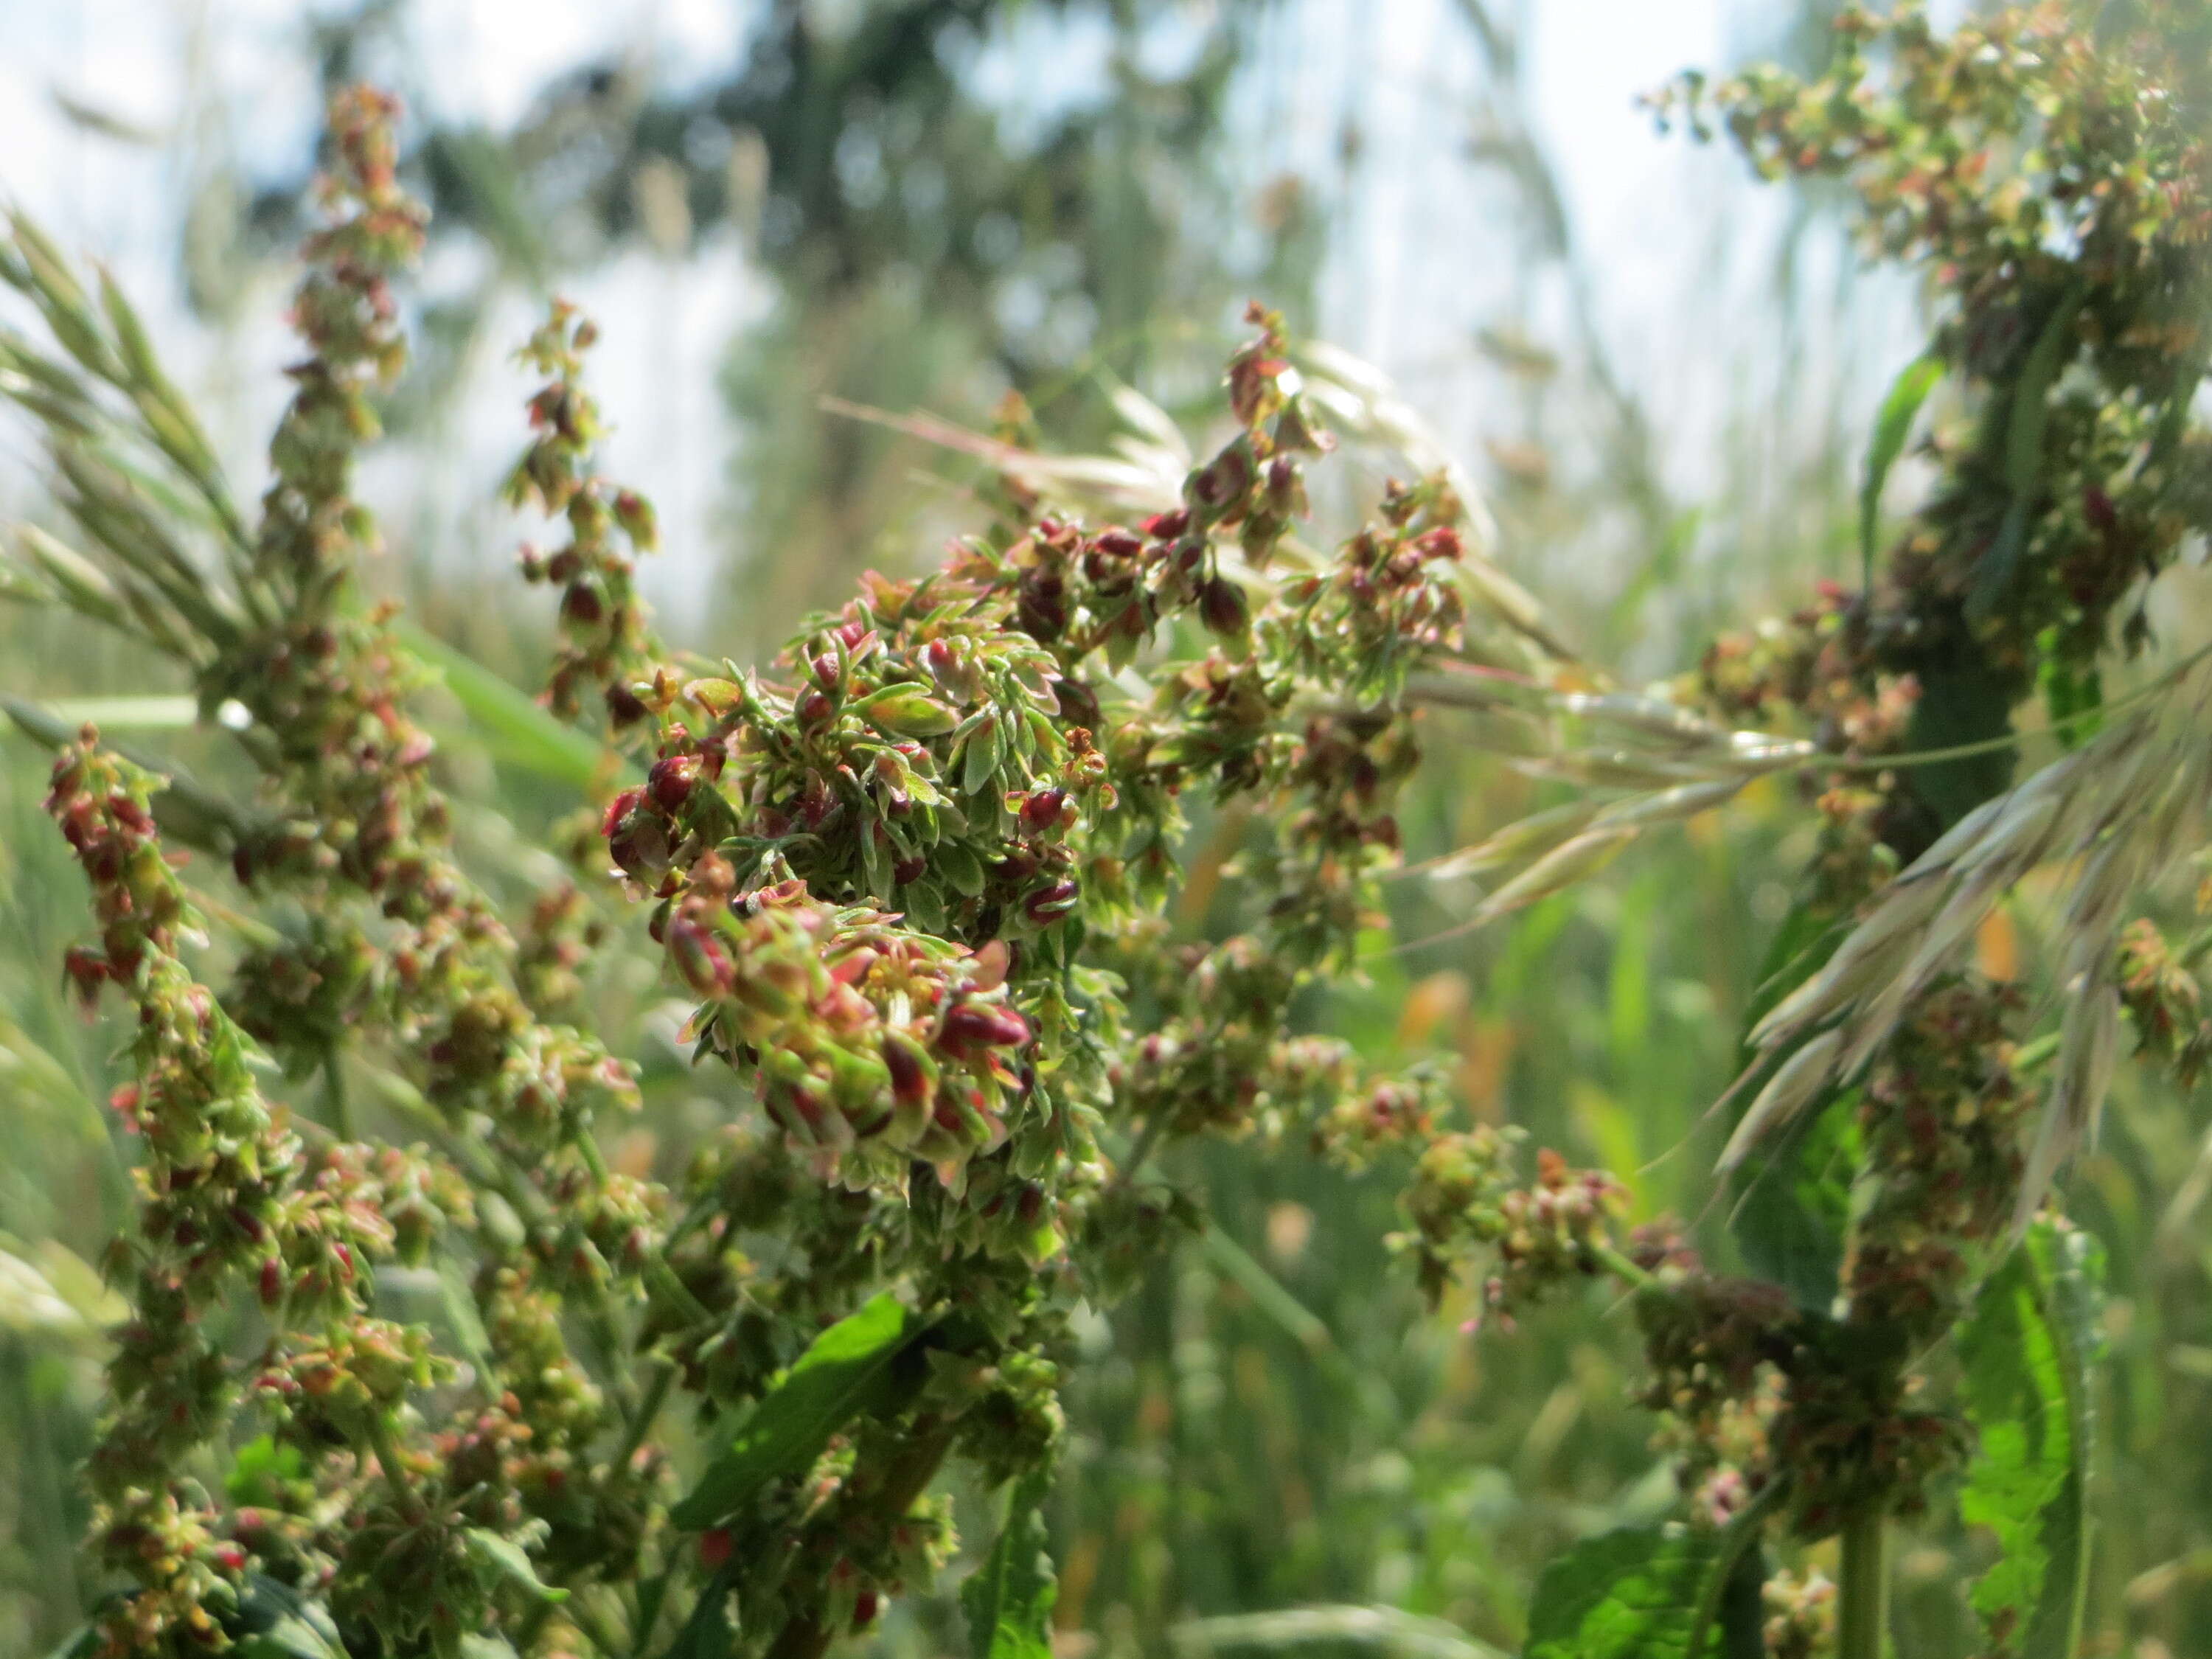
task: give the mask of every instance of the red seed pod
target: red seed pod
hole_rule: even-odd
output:
[[[1062,807],[1066,799],[1066,792],[1061,788],[1053,787],[1030,793],[1024,801],[1018,816],[1024,829],[1033,834],[1042,834],[1059,823]]]
[[[895,1029],[885,1029],[881,1040],[882,1058],[890,1076],[894,1098],[904,1103],[916,1103],[927,1097],[931,1085],[925,1055],[918,1044],[906,1032]]]
[[[842,679],[842,665],[835,653],[825,652],[813,657],[810,665],[814,678],[823,690],[833,694],[841,689]]]
[[[876,1591],[871,1589],[860,1591],[855,1598],[851,1629],[856,1632],[865,1629],[874,1622],[878,1612],[879,1598]]]
[[[1458,530],[1448,526],[1443,526],[1428,532],[1419,538],[1416,544],[1425,558],[1455,562],[1462,556],[1463,545]]]
[[[924,855],[916,854],[896,859],[893,864],[894,880],[899,884],[903,885],[915,882],[927,873],[929,863]]]
[[[1142,527],[1146,535],[1159,540],[1173,540],[1183,535],[1188,527],[1190,516],[1186,509],[1177,509],[1152,516],[1144,521]]]
[[[282,1298],[284,1288],[284,1277],[281,1261],[274,1257],[265,1258],[259,1271],[258,1285],[259,1299],[264,1306],[274,1308]]]
[[[654,763],[648,775],[647,787],[655,802],[671,814],[680,810],[688,799],[701,769],[701,759],[693,754],[666,757]]]
[[[569,585],[564,594],[562,611],[566,620],[585,626],[595,625],[605,618],[605,605],[599,592],[589,583],[578,582]]]
[[[616,865],[632,878],[643,881],[657,877],[667,864],[670,848],[665,821],[650,811],[641,809],[630,811],[616,827],[608,838],[610,854]]]
[[[733,1548],[733,1538],[726,1528],[715,1528],[705,1530],[700,1535],[697,1547],[701,1565],[709,1571],[718,1571],[730,1559]]]
[[[678,916],[668,924],[667,944],[670,958],[688,986],[701,997],[720,997],[729,994],[736,979],[732,964],[720,941],[704,927],[686,917]]]
[[[1067,915],[1077,906],[1079,892],[1079,885],[1073,879],[1063,879],[1034,892],[1024,900],[1024,908],[1031,921],[1042,926]]]
[[[1226,578],[1216,576],[1205,585],[1199,598],[1201,618],[1211,631],[1226,637],[1242,636],[1249,627],[1249,606],[1241,586]]]
[[[224,1573],[234,1575],[243,1572],[246,1561],[246,1553],[235,1543],[224,1543],[217,1546],[211,1553],[214,1559]]]
[[[1028,1024],[1020,1014],[1005,1006],[970,1001],[957,1004],[945,1013],[940,1042],[949,1051],[963,1056],[969,1048],[1017,1048],[1028,1042],[1031,1032]]]
[[[618,825],[644,799],[644,791],[637,788],[629,788],[618,793],[610,802],[603,816],[601,832],[603,838],[611,838],[616,834]]]
[[[855,619],[842,623],[836,631],[836,637],[849,649],[858,650],[872,631],[865,622]]]
[[[799,699],[795,710],[798,720],[803,727],[812,730],[826,726],[836,715],[836,703],[828,695],[817,689],[811,690]]]

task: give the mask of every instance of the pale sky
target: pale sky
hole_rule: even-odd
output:
[[[1634,99],[1686,65],[1726,66],[1740,57],[1759,0],[1543,0],[1528,7],[1527,58],[1534,118],[1554,159],[1593,272],[1604,331],[1623,371],[1662,415],[1669,473],[1690,494],[1707,481],[1708,439],[1759,357],[1740,329],[1763,270],[1761,235],[1779,222],[1779,198],[1753,191],[1726,155],[1658,137]],[[1351,223],[1325,270],[1323,332],[1390,372],[1464,454],[1504,425],[1475,367],[1472,336],[1504,299],[1504,263],[1486,234],[1471,173],[1459,156],[1478,65],[1453,0],[1304,0],[1266,38],[1272,103],[1286,111],[1249,145],[1255,179],[1290,167],[1329,173],[1346,86],[1357,88],[1369,145]],[[172,265],[185,191],[172,154],[84,133],[57,109],[57,91],[156,134],[175,130],[194,80],[223,88],[234,154],[297,157],[319,112],[300,55],[278,49],[313,9],[292,0],[0,0],[0,193],[31,209],[69,245],[109,258],[170,339],[186,328]],[[713,381],[724,342],[765,300],[727,244],[680,268],[639,254],[564,285],[602,322],[596,382],[617,428],[610,464],[656,495],[675,552],[660,579],[681,579],[682,553],[722,500],[729,437]],[[551,70],[612,46],[642,58],[666,76],[710,76],[739,52],[743,11],[730,0],[416,0],[410,63],[441,113],[511,124]],[[201,333],[177,351],[187,382],[234,410],[229,440],[250,454],[277,401],[284,339],[264,329],[223,342]],[[516,441],[513,412],[522,384],[495,360],[453,444],[447,508],[481,501]],[[1036,50],[1018,34],[981,69],[982,85],[1018,113],[1083,96],[1098,66],[1079,40]],[[1897,363],[1844,362],[1830,367],[1877,390]],[[534,308],[520,296],[496,335],[519,339]],[[279,290],[253,298],[264,316],[277,308]],[[1903,335],[1875,359],[1911,355]],[[0,475],[20,447],[0,447]],[[861,0],[822,0],[825,13]]]

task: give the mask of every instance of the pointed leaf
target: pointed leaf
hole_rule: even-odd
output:
[[[1786,1288],[1802,1309],[1826,1314],[1835,1298],[1850,1207],[1851,1171],[1856,1168],[1856,1093],[1831,1090],[1771,1134],[1731,1178],[1730,1228],[1750,1271]],[[1825,965],[1850,931],[1802,901],[1789,915],[1769,950],[1745,1019],[1746,1033]],[[1759,1058],[1746,1042],[1741,1062],[1747,1066]],[[1753,1095],[1746,1088],[1747,1111]]]
[[[568,1599],[568,1591],[543,1583],[526,1550],[510,1538],[485,1528],[469,1528],[464,1533],[465,1546],[478,1566],[519,1586],[543,1601],[558,1603]]]
[[[671,1512],[676,1525],[694,1530],[709,1527],[743,1508],[767,1482],[810,1468],[840,1428],[876,1399],[888,1382],[891,1363],[922,1334],[927,1322],[885,1292],[823,1332],[776,1384],[755,1404],[691,1492]]]
[[[1004,1526],[989,1557],[961,1589],[960,1601],[968,1621],[972,1659],[1051,1659],[1049,1620],[1057,1590],[1041,1507],[1050,1488],[1050,1468],[1042,1467],[1029,1474],[1013,1490]]]
[[[2005,1265],[1985,1282],[1960,1337],[1966,1408],[1981,1441],[1960,1502],[1964,1519],[1994,1530],[2003,1555],[1972,1591],[1972,1602],[1989,1632],[1990,1653],[2023,1659],[2070,1659],[2080,1646],[2091,1540],[2085,1497],[2094,1442],[2090,1385],[2100,1345],[2097,1328],[2103,1252],[2094,1238],[2061,1221],[2039,1220]]]
[[[1548,1565],[1539,1580],[1529,1623],[1525,1659],[1717,1659],[1718,1627],[1711,1618],[1732,1564],[1721,1532],[1677,1526],[1625,1528],[1585,1540]],[[1705,1628],[1698,1655],[1691,1655],[1690,1645],[1702,1623]]]
[[[404,647],[439,674],[447,690],[468,718],[471,734],[488,748],[495,760],[553,781],[587,790],[607,780],[611,772],[608,750],[585,733],[568,726],[502,678],[417,625],[403,620],[396,629]]]
[[[1887,474],[1901,453],[1920,407],[1942,377],[1944,366],[1940,357],[1928,355],[1908,365],[1894,380],[1879,410],[1870,446],[1860,503],[1860,544],[1863,564],[1863,586],[1871,588],[1880,502]]]

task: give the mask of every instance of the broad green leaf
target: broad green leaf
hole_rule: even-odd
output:
[[[1585,1540],[1552,1562],[1539,1577],[1523,1659],[1713,1659],[1724,1650],[1714,1640],[1724,1623],[1709,1619],[1733,1562],[1719,1532],[1676,1526],[1624,1528]],[[1703,1619],[1707,1632],[1696,1656],[1689,1646]]]
[[[544,1602],[556,1603],[568,1600],[568,1590],[544,1583],[527,1553],[510,1538],[485,1528],[469,1528],[464,1531],[464,1544],[472,1559],[489,1574],[503,1577]]]
[[[1944,374],[1942,358],[1928,355],[1909,364],[1894,380],[1878,411],[1868,458],[1867,471],[1861,494],[1859,532],[1863,586],[1870,590],[1876,546],[1880,501],[1887,474],[1903,450],[1918,410]]]
[[[1907,748],[1915,750],[1946,750],[2001,738],[2010,732],[2012,701],[2018,684],[2008,672],[1994,668],[1977,657],[1961,656],[1944,662],[1923,662],[1916,669],[1922,685],[1907,733]],[[2015,760],[2014,750],[2010,745],[1913,767],[1909,775],[1913,792],[1936,813],[1942,828],[1949,828],[1967,812],[2011,786]]]
[[[2101,676],[2094,663],[2077,670],[2063,662],[2058,653],[2057,628],[2044,629],[2038,635],[2038,685],[2054,732],[2063,747],[2070,750],[2095,735],[2103,725],[2098,712],[2104,703]]]
[[[1786,1288],[1801,1308],[1825,1315],[1836,1297],[1850,1203],[1850,1181],[1857,1163],[1856,1094],[1833,1091],[1772,1133],[1737,1172],[1730,1187],[1730,1224],[1747,1266],[1753,1273]],[[1822,968],[1849,930],[1802,902],[1790,910],[1768,951],[1744,1020],[1747,1035],[1773,1007]],[[1758,1058],[1746,1042],[1739,1063],[1747,1066]],[[1741,1093],[1746,1107],[1757,1095],[1748,1085]]]
[[[1048,1467],[1030,1471],[1014,1488],[1002,1530],[988,1558],[961,1589],[960,1601],[968,1622],[972,1659],[1051,1659],[1049,1620],[1057,1591],[1042,1509],[1051,1484]]]
[[[739,1510],[769,1480],[805,1471],[823,1451],[834,1434],[868,1405],[888,1379],[890,1364],[921,1333],[925,1322],[887,1292],[823,1332],[777,1383],[746,1414],[725,1450],[708,1465],[693,1490],[671,1512],[679,1528],[702,1529]]]
[[[404,645],[440,674],[445,686],[469,718],[471,733],[485,744],[495,760],[571,787],[589,789],[606,777],[609,750],[584,733],[566,725],[513,684],[419,626],[402,619],[396,629]]]
[[[1960,1504],[1964,1520],[1992,1529],[2003,1553],[1972,1590],[1972,1601],[1989,1634],[1991,1653],[2021,1659],[2071,1659],[2080,1643],[2092,1538],[2085,1498],[2095,1435],[2089,1388],[2096,1357],[2102,1254],[2093,1237],[2061,1222],[2040,1220],[2003,1267],[1985,1281],[1960,1336],[1966,1407],[1980,1439]]]
[[[690,1614],[665,1652],[662,1659],[727,1659],[737,1651],[738,1634],[728,1613],[732,1571],[726,1565],[702,1590]]]
[[[346,1659],[346,1650],[327,1611],[285,1583],[253,1573],[245,1580],[235,1613],[225,1623],[238,1659]]]
[[[2087,280],[2077,276],[2038,336],[2012,389],[2006,416],[2004,459],[2006,483],[2012,499],[1996,538],[1979,558],[1965,609],[1969,621],[1981,621],[1992,615],[2009,588],[2026,544],[2033,500],[2040,478],[2051,390],[2073,354],[2073,325],[2087,295]]]
[[[281,1507],[285,1498],[284,1486],[303,1477],[307,1465],[301,1453],[289,1443],[278,1443],[271,1434],[263,1434],[240,1446],[224,1480],[225,1494],[235,1504]]]

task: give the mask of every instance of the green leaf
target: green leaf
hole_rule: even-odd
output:
[[[276,1441],[272,1435],[264,1434],[240,1445],[224,1481],[225,1495],[236,1504],[278,1507],[283,1504],[284,1486],[302,1478],[306,1462],[295,1446]]]
[[[541,1580],[527,1553],[514,1540],[485,1528],[469,1528],[464,1531],[464,1544],[477,1565],[493,1576],[502,1577],[542,1601],[556,1604],[568,1599],[568,1590],[546,1584]]]
[[[2054,733],[2063,749],[2072,750],[2097,733],[2103,725],[2098,713],[2103,703],[2102,678],[2094,660],[2078,667],[2066,663],[2059,654],[2057,629],[2045,628],[2037,636],[2038,684]]]
[[[889,1381],[891,1364],[926,1329],[926,1322],[887,1292],[822,1333],[779,1382],[754,1405],[724,1450],[706,1468],[695,1488],[670,1512],[676,1525],[693,1530],[711,1526],[742,1509],[767,1482],[810,1468],[838,1430],[881,1395]]]
[[[1676,1526],[1624,1528],[1584,1540],[1550,1564],[1540,1577],[1531,1613],[1524,1659],[1702,1659],[1689,1650],[1701,1622],[1713,1631],[1707,1612],[1716,1605],[1734,1560],[1721,1532]],[[1703,1659],[1711,1659],[1715,1649],[1710,1635],[1699,1643]]]
[[[2098,1328],[2103,1253],[2092,1237],[2062,1222],[2040,1219],[2006,1263],[1984,1283],[1960,1336],[1966,1408],[1980,1439],[1960,1503],[1964,1520],[1992,1528],[2003,1553],[1972,1590],[1972,1601],[1990,1637],[1990,1652],[2023,1659],[2070,1659],[2080,1647],[2092,1538],[2085,1498],[2095,1436],[2089,1388],[2100,1347]]]
[[[960,1589],[960,1601],[968,1622],[972,1659],[1051,1659],[1049,1618],[1057,1592],[1042,1508],[1051,1485],[1048,1467],[1032,1470],[1014,1489],[1002,1529],[989,1557]]]
[[[346,1659],[346,1650],[328,1611],[287,1585],[255,1573],[246,1579],[234,1614],[225,1623],[239,1659]]]
[[[1861,492],[1859,533],[1863,586],[1870,590],[1876,546],[1880,501],[1887,474],[1903,450],[1918,410],[1942,376],[1944,365],[1940,358],[1932,355],[1919,358],[1906,367],[1893,381],[1879,410],[1869,452],[1866,477]]]
[[[738,1634],[729,1616],[728,1604],[733,1580],[732,1569],[726,1566],[707,1583],[694,1605],[692,1612],[665,1653],[663,1659],[727,1659],[737,1651]]]
[[[505,679],[415,623],[403,619],[395,627],[404,646],[438,673],[447,690],[469,719],[471,733],[501,763],[574,788],[591,788],[605,777],[608,750],[586,734],[566,725]]]
[[[1757,1155],[1740,1168],[1731,1184],[1730,1227],[1749,1271],[1786,1289],[1802,1310],[1826,1314],[1836,1297],[1849,1217],[1852,1173],[1857,1165],[1856,1093],[1833,1091],[1772,1133]],[[1759,1058],[1747,1036],[1770,1011],[1824,966],[1849,930],[1802,901],[1790,911],[1769,949],[1746,1015],[1740,1065],[1748,1066]],[[1747,1109],[1757,1091],[1748,1085],[1740,1093]]]
[[[2087,279],[2077,276],[2039,334],[2011,391],[2007,415],[2004,453],[2006,483],[2012,499],[1996,539],[1980,558],[1965,609],[1969,621],[1981,621],[1992,615],[2009,587],[2027,539],[2028,521],[2041,475],[2044,443],[2049,416],[2049,392],[2074,352],[2073,325],[2087,295]]]
[[[1939,750],[1987,742],[2009,732],[2012,702],[2020,685],[2010,672],[1993,666],[1978,657],[1958,656],[1942,660],[1923,660],[1914,665],[1922,687],[1907,732],[1906,746],[1914,750]],[[2008,746],[1913,767],[1909,775],[1914,793],[1936,814],[1942,828],[1948,829],[1970,811],[2011,786],[2015,760],[2014,750]]]

